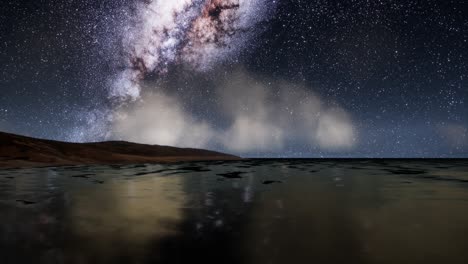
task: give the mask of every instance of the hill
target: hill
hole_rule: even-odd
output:
[[[239,157],[218,152],[200,149],[184,148],[165,146],[140,144],[122,141],[111,141],[91,143],[73,143],[39,139],[12,134],[0,132],[0,167],[21,167],[44,166],[76,165],[87,164],[123,164],[156,163],[204,160],[233,160],[240,159]]]

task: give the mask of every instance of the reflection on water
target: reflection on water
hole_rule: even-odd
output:
[[[432,161],[362,160],[247,160],[247,161],[182,163],[167,165],[89,166],[11,170],[0,170],[0,263],[190,263],[323,263],[468,263],[468,161],[458,160]]]

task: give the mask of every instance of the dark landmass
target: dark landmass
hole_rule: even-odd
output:
[[[159,163],[185,161],[214,160],[235,160],[240,159],[240,157],[202,149],[180,148],[165,146],[140,144],[121,141],[112,141],[92,143],[71,143],[40,139],[0,132],[0,168],[47,166],[78,165],[85,164],[126,164],[149,163]]]

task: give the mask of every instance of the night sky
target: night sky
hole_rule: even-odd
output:
[[[109,140],[125,140],[144,143],[207,148],[253,157],[468,157],[468,2],[444,0],[363,0],[341,1],[319,0],[102,0],[48,0],[24,1],[2,0],[0,7],[0,130],[36,137],[77,142]]]

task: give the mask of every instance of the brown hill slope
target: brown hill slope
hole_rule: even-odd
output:
[[[235,160],[240,158],[235,156],[207,150],[186,148],[180,148],[165,146],[140,144],[121,141],[113,141],[93,143],[71,143],[33,138],[0,132],[0,167],[17,167],[73,165],[78,164],[120,164],[153,163],[198,160]]]

